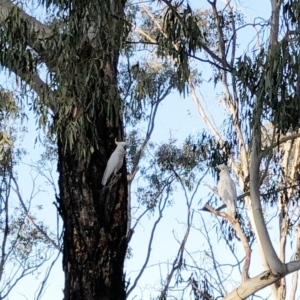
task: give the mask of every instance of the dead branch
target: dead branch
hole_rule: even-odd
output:
[[[127,293],[126,292],[126,296],[127,298],[132,291],[133,291],[137,284],[140,278],[144,272],[146,268],[149,261],[152,248],[152,245],[154,236],[157,226],[161,220],[163,216],[163,214],[162,214],[165,208],[168,201],[169,195],[168,193],[165,198],[162,201],[162,198],[159,204],[159,213],[158,217],[155,222],[152,228],[149,241],[146,255],[144,263],[139,273],[135,279],[132,285],[129,289]]]
[[[198,181],[197,185],[193,194],[190,200],[188,199],[188,195],[185,187],[180,177],[175,170],[172,164],[170,163],[171,167],[172,165],[172,170],[176,178],[178,178],[185,195],[186,202],[187,208],[187,227],[185,233],[181,242],[179,242],[180,246],[177,252],[177,254],[173,262],[171,270],[167,276],[164,286],[163,290],[161,292],[161,296],[162,298],[167,296],[167,292],[169,288],[172,279],[174,275],[175,271],[182,267],[183,260],[183,255],[187,241],[189,236],[193,218],[193,212],[191,208],[194,199],[197,191],[203,179],[206,175],[208,171],[208,168],[207,170]]]
[[[37,230],[44,238],[58,250],[61,251],[61,249],[55,241],[49,237],[47,233],[39,226],[36,223],[33,218],[30,214],[22,198],[17,181],[12,174],[11,178],[15,185],[15,187],[12,187],[13,190],[16,194],[23,209],[26,216],[29,221]]]
[[[217,211],[218,210],[213,209],[210,205],[206,204],[205,207],[211,212],[215,215],[227,219],[235,230],[238,237],[241,241],[243,245],[245,252],[245,261],[243,269],[242,278],[242,282],[243,282],[249,279],[249,271],[251,256],[251,250],[247,239],[242,229],[238,220],[234,220],[232,217],[225,213]]]

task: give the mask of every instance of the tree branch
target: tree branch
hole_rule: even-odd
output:
[[[221,64],[219,65],[214,62],[209,62],[211,63],[219,68],[224,69],[228,70],[226,71],[230,71],[233,69],[231,65],[225,60],[217,55],[211,50],[206,45],[206,44],[200,41],[198,41],[202,49],[212,58],[219,63]],[[168,7],[173,11],[177,18],[180,22],[184,29],[185,28],[188,32],[188,29],[184,21],[180,15],[177,11],[177,10],[171,3],[171,1],[166,0],[162,0],[167,6]],[[192,55],[189,56],[192,57],[197,58]]]
[[[204,122],[208,127],[213,134],[217,140],[221,145],[225,143],[224,142],[220,134],[217,130],[215,126],[213,125],[211,121],[207,116],[201,103],[196,93],[195,87],[193,83],[190,81],[189,83],[191,91],[191,95],[194,102],[201,117]]]
[[[262,104],[262,99],[257,98],[255,105],[254,111],[254,115],[253,130],[251,142],[252,144],[250,158],[251,161],[250,166],[250,189],[251,207],[249,211],[251,212],[253,221],[254,222],[253,227],[257,236],[259,244],[261,242],[261,250],[263,251],[268,267],[274,275],[283,274],[286,270],[285,265],[281,263],[275,251],[273,246],[263,217],[259,191],[260,185],[259,173],[261,160],[260,161],[261,145],[261,126]]]
[[[51,239],[45,231],[39,226],[38,226],[30,215],[28,209],[27,209],[23,200],[20,193],[18,184],[14,176],[11,176],[12,180],[14,183],[16,187],[16,188],[11,187],[17,195],[17,196],[24,211],[27,218],[30,222],[44,238],[58,250],[61,251],[60,247],[57,245],[55,241]]]
[[[258,158],[261,160],[263,157],[267,155],[269,151],[270,151],[279,145],[291,140],[294,140],[300,137],[300,133],[296,134],[284,137],[285,138],[282,138],[277,142],[272,143],[270,146],[261,151]]]
[[[33,41],[30,41],[30,46],[38,52],[43,48],[42,44],[41,44],[46,38],[50,37],[53,33],[51,29],[33,17],[29,15],[17,5],[12,3],[12,1],[8,0],[0,0],[0,23],[3,23],[7,17],[8,17],[12,10],[13,10],[17,11],[21,20],[22,21],[27,23],[28,27],[35,36],[37,38]],[[9,30],[9,28],[6,29]],[[5,27],[5,22],[4,25]]]
[[[8,61],[1,61],[1,64],[7,68],[18,76],[32,88],[35,92],[45,103],[51,110],[54,115],[57,113],[57,105],[55,96],[53,91],[49,88],[48,84],[43,81],[39,76],[38,74],[33,71],[23,72],[22,68],[17,66],[9,66],[7,62]]]
[[[158,224],[161,220],[163,216],[163,214],[162,213],[167,203],[169,196],[169,194],[168,193],[164,200],[161,200],[159,210],[159,214],[157,219],[154,224],[151,232],[149,241],[147,251],[146,257],[143,265],[139,273],[135,279],[133,284],[130,288],[126,294],[126,296],[127,298],[132,291],[133,291],[137,284],[144,271],[147,266],[148,262],[149,261],[152,248],[152,244],[155,232],[156,229]]]
[[[300,261],[296,261],[298,262],[291,262],[286,265],[286,271],[281,274],[275,275],[270,272],[271,271],[266,271],[244,282],[238,287],[224,297],[222,300],[234,300],[238,299],[243,300],[252,295],[258,291],[274,283],[283,277],[289,274],[290,273],[300,269]]]
[[[271,192],[267,193],[260,194],[260,195],[265,197],[270,195],[291,189],[295,188],[299,186],[298,184],[293,184],[295,185],[288,186],[278,189],[275,190]],[[250,191],[248,191],[244,193],[236,197],[238,201],[243,199],[248,196],[250,196]],[[217,189],[213,188],[209,185],[207,184],[203,184],[206,186],[218,197],[220,198],[219,193],[218,195]],[[219,207],[214,210],[220,211],[227,206],[224,204]],[[202,210],[205,211],[209,211],[205,208],[205,204],[204,207],[200,209]],[[206,204],[208,204],[207,202]]]
[[[174,275],[175,271],[181,268],[183,263],[183,255],[185,248],[190,232],[191,227],[192,225],[193,217],[192,204],[197,191],[199,187],[201,182],[208,172],[208,168],[206,171],[198,181],[197,184],[196,188],[190,200],[189,200],[187,191],[181,179],[180,178],[180,183],[184,192],[187,208],[187,227],[185,233],[180,243],[178,239],[178,243],[180,244],[179,250],[178,248],[177,254],[173,262],[171,270],[167,276],[166,280],[164,281],[166,282],[160,294],[160,298],[163,299],[163,298],[167,298],[167,292],[169,288],[172,279]],[[177,174],[172,165],[172,170],[177,178]]]
[[[293,274],[292,280],[292,284],[291,288],[290,295],[289,299],[292,300],[296,299],[296,294],[298,286],[298,280],[299,274],[298,276],[298,271],[295,271]],[[297,225],[296,232],[296,240],[295,253],[295,257],[298,257],[299,259],[300,249],[300,220]]]
[[[271,22],[270,41],[270,47],[276,45],[278,39],[279,29],[279,25],[280,9],[281,5],[283,2],[283,0],[270,0],[271,4],[272,11]]]
[[[215,215],[220,216],[226,219],[230,222],[238,237],[241,241],[243,245],[245,253],[245,261],[243,269],[242,278],[243,282],[249,279],[249,271],[251,256],[251,251],[247,238],[242,230],[240,223],[236,220],[232,219],[230,216],[225,213],[220,212],[214,209],[206,203],[205,208],[206,208]]]
[[[8,33],[13,29],[9,28],[6,28],[6,20],[14,10],[19,19],[14,22],[19,25],[17,26],[26,28],[30,31],[26,37],[26,43],[38,53],[45,49],[44,45],[45,39],[49,38],[53,33],[51,29],[31,16],[26,13],[17,5],[8,0],[0,0],[0,24]],[[16,51],[14,51],[15,59],[8,59],[7,55],[1,56],[1,64],[17,75],[33,89],[41,99],[42,98],[55,115],[57,111],[57,106],[53,91],[49,87],[39,76],[34,70],[30,70],[21,64],[20,54]]]

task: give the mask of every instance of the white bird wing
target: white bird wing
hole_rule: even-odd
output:
[[[236,209],[236,204],[237,196],[236,187],[234,182],[227,171],[221,171],[220,174],[220,179],[218,183],[218,193],[221,198],[225,203],[227,207],[227,213],[233,217],[234,218],[235,217]]]
[[[117,173],[121,168],[123,164],[125,152],[125,149],[123,148],[119,150],[122,150],[120,151],[119,151],[116,153],[117,157],[117,164],[115,168],[115,173]]]
[[[103,186],[105,186],[108,180],[114,172],[117,173],[121,167],[122,166],[125,152],[124,148],[122,146],[118,146],[112,154],[109,159],[107,163],[107,165],[105,171],[103,175],[102,182],[101,182]]]

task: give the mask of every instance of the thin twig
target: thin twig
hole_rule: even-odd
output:
[[[30,222],[44,238],[54,246],[57,250],[61,251],[61,248],[57,245],[55,241],[51,239],[48,235],[41,227],[36,224],[34,220],[30,215],[28,210],[21,196],[18,184],[14,176],[11,176],[12,180],[14,183],[16,187],[14,188],[13,186],[12,188],[16,194],[23,209],[27,218]]]
[[[251,256],[251,251],[247,238],[242,230],[240,223],[236,220],[235,220],[225,213],[220,212],[214,209],[206,203],[205,207],[211,212],[215,215],[220,216],[223,218],[227,219],[231,224],[237,235],[241,241],[243,245],[245,252],[245,263],[244,263],[242,279],[243,282],[249,279],[249,271]]]
[[[143,265],[139,273],[135,279],[133,284],[130,288],[126,294],[126,297],[128,297],[130,293],[134,290],[140,278],[144,272],[150,258],[151,250],[152,250],[152,246],[154,235],[156,229],[158,224],[162,218],[163,216],[162,212],[164,210],[168,200],[169,194],[167,194],[167,195],[164,200],[163,200],[160,202],[159,213],[158,217],[154,224],[151,232],[149,241],[147,251],[146,257]]]
[[[52,269],[59,257],[61,253],[59,252],[58,252],[56,257],[52,262],[49,268],[47,269],[46,274],[40,285],[39,291],[36,297],[35,296],[35,300],[40,300],[42,298],[45,286],[48,279],[50,275]]]

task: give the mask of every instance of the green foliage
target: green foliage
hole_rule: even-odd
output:
[[[159,61],[153,59],[152,61],[147,61],[130,66],[129,63],[121,63],[120,67],[121,71],[119,74],[120,85],[119,87],[123,101],[125,123],[133,125],[142,120],[145,121],[149,118],[150,111],[166,97],[170,93],[173,88],[176,88],[176,75],[172,67],[167,63],[162,63]]]
[[[167,61],[170,59],[175,63],[176,73],[176,87],[181,92],[185,92],[187,88],[186,83],[189,79],[190,74],[189,57],[201,48],[203,37],[200,29],[197,24],[195,16],[189,7],[185,8],[183,6],[169,3],[168,7],[163,12],[163,18],[161,17],[162,11],[155,12],[149,8],[149,13],[153,15],[160,29],[153,24],[153,20],[148,14],[144,13],[142,14],[143,18],[140,27],[150,37],[141,36],[141,41],[147,45],[150,38],[150,48],[155,40],[158,46],[156,50],[158,56]]]
[[[16,103],[14,98],[12,92],[9,91],[5,89],[0,86],[0,120],[2,121],[6,118],[10,117],[14,119],[16,117],[19,110]]]
[[[290,129],[294,130],[299,127],[300,121],[300,97],[298,87],[300,81],[299,74],[299,50],[295,46],[294,42],[289,42],[284,40],[275,46],[268,52],[262,49],[253,59],[246,55],[238,59],[235,73],[239,82],[241,102],[246,104],[250,108],[246,110],[246,117],[252,118],[251,112],[254,101],[262,101],[263,109],[262,117],[266,120],[270,121],[276,127],[278,132],[286,133]]]
[[[208,278],[199,278],[199,275],[195,272],[193,272],[190,277],[189,280],[190,285],[191,283],[191,294],[193,294],[195,300],[205,300],[209,299],[212,300],[216,299],[213,296],[213,289],[207,279]]]
[[[154,156],[155,158],[150,161],[151,166],[148,173],[153,167],[156,171],[152,170],[155,175],[150,176],[152,184],[155,186],[158,182],[162,181],[162,177],[157,178],[158,174],[164,174],[162,176],[174,176],[175,181],[183,183],[191,192],[199,180],[199,173],[204,173],[208,168],[212,170],[222,162],[227,161],[230,152],[226,151],[227,145],[221,146],[217,143],[213,137],[209,136],[204,132],[195,137],[189,136],[180,147],[176,145],[175,141],[160,145],[157,149]],[[157,167],[159,168],[159,173],[157,171]]]
[[[197,50],[201,50],[204,40],[202,32],[197,24],[197,20],[194,15],[189,6],[186,8],[181,8],[180,5],[174,5],[169,4],[163,17],[162,27],[165,34],[159,34],[157,38],[158,42],[158,46],[157,55],[163,57],[171,56],[177,68],[177,75],[178,79],[177,84],[178,90],[183,93],[186,88],[186,83],[189,79],[190,73],[189,59],[190,55],[194,55]]]
[[[43,1],[51,15],[48,21],[49,26],[54,33],[42,40],[39,38],[45,33],[41,31],[33,30],[29,22],[21,18],[21,10],[13,9],[2,25],[4,26],[0,33],[0,44],[1,48],[0,59],[1,65],[18,74],[23,79],[25,83],[33,86],[37,84],[34,77],[39,76],[38,67],[42,63],[44,71],[49,72],[48,78],[50,82],[49,86],[39,87],[40,93],[33,106],[38,116],[38,125],[49,127],[53,121],[49,117],[49,101],[56,101],[55,121],[50,129],[52,135],[58,135],[63,144],[65,151],[73,151],[77,159],[88,161],[91,154],[96,148],[100,138],[97,134],[97,118],[99,114],[107,115],[109,120],[119,113],[121,102],[114,85],[114,75],[103,71],[109,55],[114,55],[120,52],[122,42],[124,38],[123,31],[123,22],[118,23],[115,34],[117,38],[109,38],[110,24],[104,12],[108,10],[113,9],[109,1],[98,1],[94,2],[86,1],[73,2],[69,1]],[[95,36],[92,42],[88,37],[92,30]],[[97,28],[104,27],[109,28],[100,32]],[[127,26],[127,32],[131,28]],[[112,97],[113,102],[109,101]]]
[[[216,38],[218,35],[218,29],[216,25],[216,18],[213,13],[211,9],[200,9],[195,11],[195,16],[199,27],[203,33],[205,40],[205,45],[211,50],[215,52],[220,51],[220,47],[218,38]],[[224,39],[225,44],[228,45],[232,44],[233,31],[231,23],[231,20],[234,19],[236,28],[244,26],[246,24],[245,17],[243,13],[239,11],[233,11],[233,13],[229,13],[227,10],[221,9],[218,12],[218,16]],[[217,68],[214,68],[219,74],[221,70]]]
[[[295,0],[288,0],[290,1],[286,1],[286,2],[283,6],[283,14],[286,21],[287,19],[292,27],[299,28],[299,20],[300,12],[299,5],[299,1]]]

